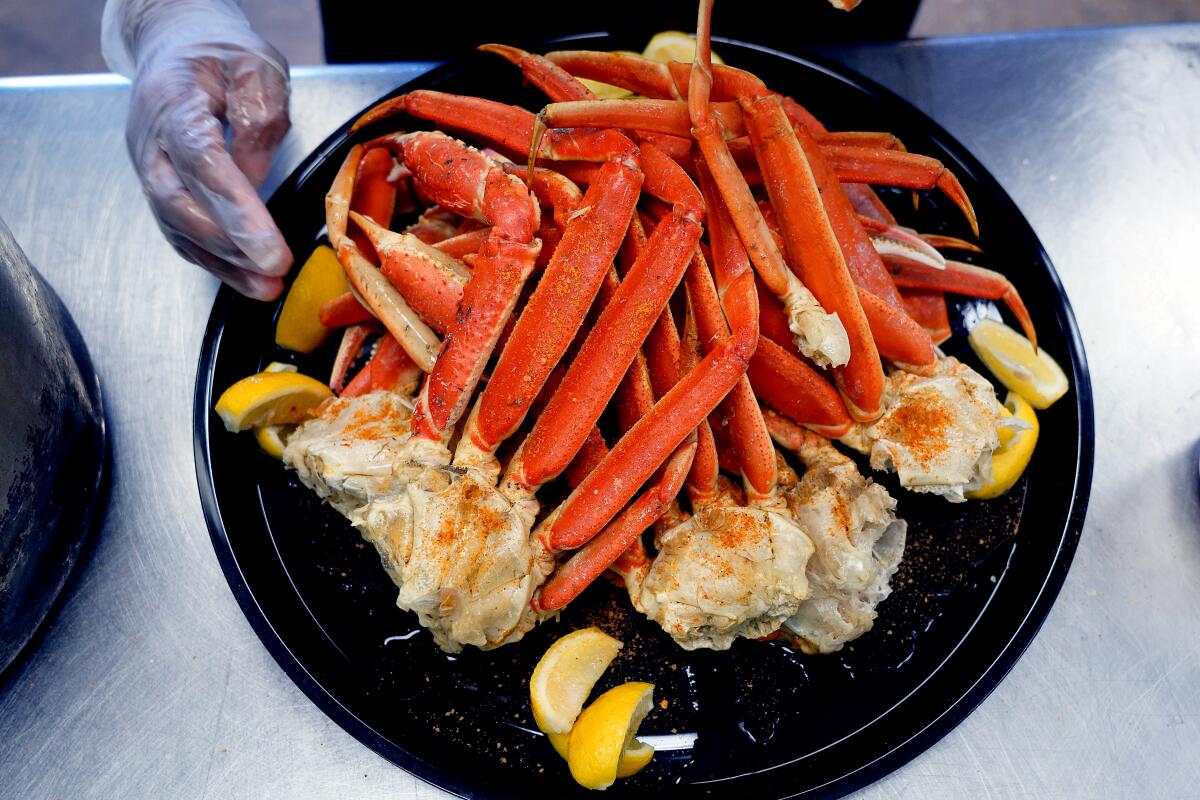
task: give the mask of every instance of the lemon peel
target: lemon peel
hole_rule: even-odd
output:
[[[993,478],[978,489],[965,492],[966,496],[973,499],[990,499],[999,496],[1013,487],[1029,464],[1039,436],[1040,426],[1033,407],[1017,393],[1009,392],[1005,402],[1005,417],[1019,419],[1029,426],[1021,431],[1003,424],[998,430],[1002,445],[991,455]]]

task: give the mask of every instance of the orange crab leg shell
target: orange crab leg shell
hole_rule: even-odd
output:
[[[622,161],[605,162],[587,192],[576,215],[568,224],[557,249],[512,331],[486,389],[480,397],[478,414],[473,415],[468,435],[475,446],[490,453],[521,424],[533,399],[575,336],[629,225],[642,183],[641,171]]]
[[[995,300],[1003,300],[1018,321],[1030,342],[1037,348],[1037,337],[1030,315],[1015,286],[1003,274],[967,263],[946,260],[944,269],[933,269],[922,263],[900,257],[884,257],[898,287],[912,289],[929,289]]]
[[[365,152],[360,163],[350,206],[352,210],[378,221],[385,226],[391,222],[396,202],[397,186],[394,182],[387,181],[394,167],[394,160],[391,154],[385,150],[372,149]],[[368,260],[378,261],[378,257],[369,241],[361,231],[351,231],[350,235]]]
[[[940,344],[950,338],[952,331],[950,325],[947,305],[945,295],[941,291],[909,288],[900,290],[901,297],[910,316],[926,330],[935,344]]]
[[[805,362],[765,336],[760,341],[749,366],[748,377],[756,397],[784,413],[797,422],[814,429],[831,438],[843,435],[852,427],[852,421],[837,391]]]
[[[358,299],[353,292],[348,291],[343,294],[331,299],[322,305],[318,312],[318,317],[322,325],[328,328],[339,328],[357,324],[375,319],[372,313]]]
[[[345,397],[353,397],[373,391],[394,389],[405,382],[416,380],[420,370],[396,340],[391,336],[385,334],[380,340],[374,353],[367,363],[340,394]]]
[[[677,286],[702,232],[699,220],[703,213],[702,197],[677,165],[679,181],[677,188],[682,211],[659,224],[651,235],[644,250],[593,327],[562,382],[524,444],[519,471],[513,473],[515,480],[526,486],[539,486],[564,470],[590,429],[597,421],[657,318]]]
[[[689,473],[697,447],[694,438],[681,444],[668,460],[662,478],[647,489],[598,535],[575,553],[563,564],[543,587],[535,601],[535,607],[542,610],[556,610],[564,607],[613,564],[638,540],[644,530],[658,520],[674,500]]]

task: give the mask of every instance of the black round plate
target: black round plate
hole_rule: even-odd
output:
[[[1072,391],[1042,416],[1041,443],[1021,485],[999,500],[955,505],[900,490],[889,477],[876,475],[900,501],[900,513],[910,521],[909,550],[873,630],[836,656],[808,657],[778,643],[742,641],[726,652],[683,652],[653,624],[631,612],[617,590],[601,580],[554,622],[542,625],[517,645],[448,657],[394,602],[395,592],[373,552],[341,518],[257,449],[252,437],[228,434],[211,410],[219,391],[275,359],[291,360],[313,375],[328,374],[330,347],[304,358],[280,351],[272,344],[275,307],[246,300],[223,288],[214,305],[199,366],[195,402],[195,454],[202,502],[219,561],[249,621],[281,666],[318,706],[365,745],[422,778],[463,796],[513,797],[551,791],[567,797],[584,795],[531,721],[527,679],[545,646],[565,631],[595,623],[627,642],[599,689],[630,679],[654,681],[659,704],[641,728],[660,748],[650,767],[609,791],[637,797],[839,795],[877,779],[929,747],[958,723],[995,687],[1038,630],[1064,580],[1082,528],[1093,460],[1093,409],[1082,344],[1064,291],[1036,236],[1006,193],[970,154],[930,120],[888,91],[837,68],[743,44],[721,40],[719,50],[729,62],[756,72],[774,88],[797,97],[835,130],[892,130],[914,151],[935,156],[952,167],[975,202],[983,233],[984,263],[997,265],[1010,276],[1028,302],[1043,345],[1068,370]],[[346,125],[315,150],[276,192],[268,206],[301,259],[323,233],[323,197],[352,140]],[[539,108],[545,101],[511,67],[492,56],[473,54],[425,74],[396,92],[425,87],[484,96]],[[925,193],[917,212],[906,193],[887,196],[903,221],[926,231],[966,234],[960,215],[936,194]],[[569,46],[616,50],[632,44],[602,34],[574,38]],[[978,366],[957,336],[951,351]]]

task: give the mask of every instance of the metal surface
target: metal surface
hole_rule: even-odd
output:
[[[922,757],[861,793],[861,797],[1188,797],[1200,786],[1200,635],[1200,503],[1197,488],[1200,380],[1193,299],[1200,291],[1191,232],[1200,166],[1200,25],[919,43],[839,52],[837,58],[901,93],[948,128],[1000,179],[1042,237],[1075,306],[1092,369],[1097,417],[1097,458],[1088,523],[1067,582],[1043,630],[1006,680],[963,724]],[[41,646],[0,684],[0,793],[7,797],[437,797],[444,796],[369,752],[312,706],[263,649],[234,602],[217,565],[199,508],[190,448],[191,395],[197,352],[216,283],[176,257],[158,234],[125,158],[122,129],[126,90],[120,85],[26,87],[1,81],[0,214],[75,315],[107,385],[115,464],[110,512],[91,559]],[[352,111],[413,73],[409,67],[301,71],[294,82],[293,129],[270,180],[277,181]]]

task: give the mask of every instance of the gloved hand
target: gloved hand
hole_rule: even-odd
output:
[[[102,38],[104,56],[111,69],[134,78],[126,135],[131,158],[161,229],[177,251],[247,296],[265,300],[276,298],[283,287],[280,278],[292,265],[293,255],[254,189],[267,175],[274,150],[290,126],[288,114],[289,78],[287,64],[281,54],[255,34],[233,0],[109,0],[104,11]],[[231,131],[227,150],[224,126]]]

